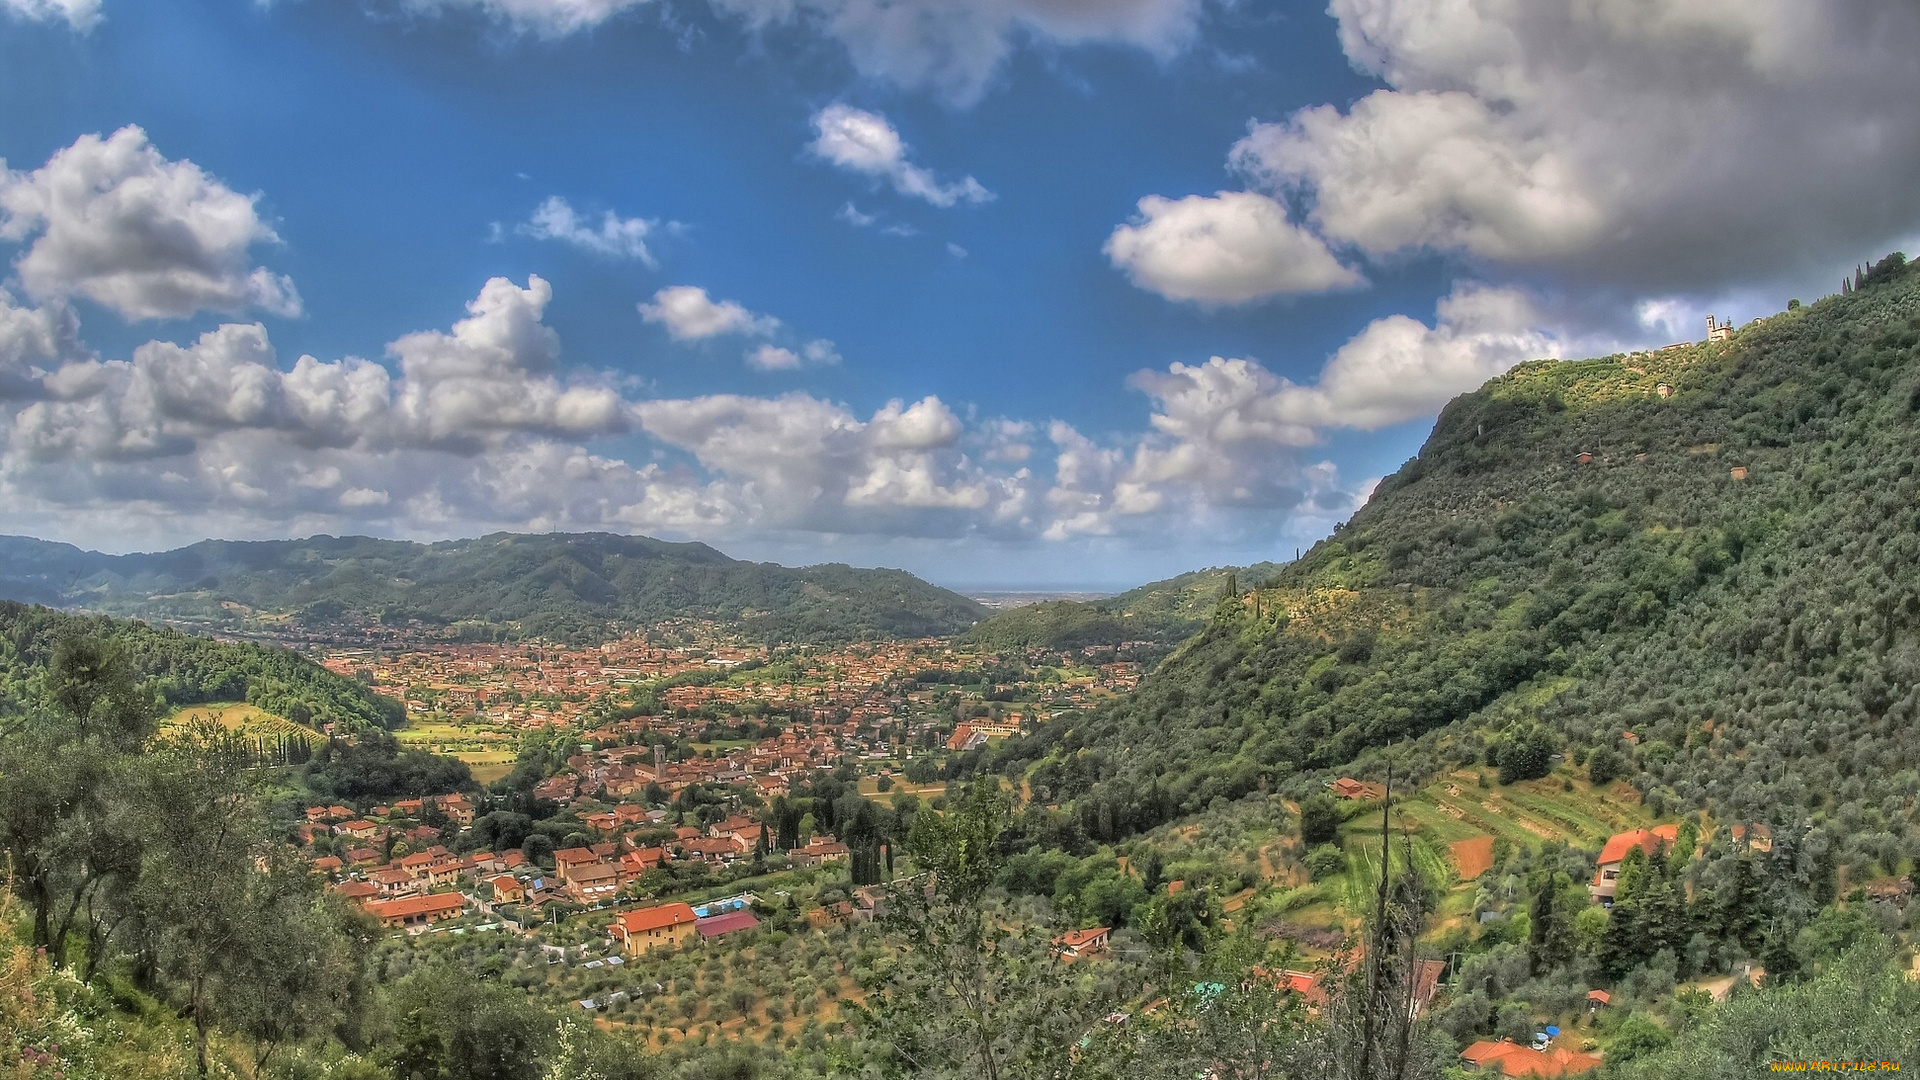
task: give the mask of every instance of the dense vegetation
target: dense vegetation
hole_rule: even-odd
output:
[[[314,729],[333,722],[341,732],[398,726],[404,716],[399,702],[372,692],[359,683],[333,674],[288,649],[250,644],[227,644],[137,622],[69,614],[0,600],[0,707],[30,699],[37,674],[51,661],[62,641],[84,637],[111,649],[162,711],[179,706],[215,702],[242,701]]]
[[[1037,762],[1035,792],[1049,801],[1076,801],[1096,834],[1117,835],[1265,787],[1298,792],[1392,744],[1405,772],[1512,753],[1515,767],[1538,774],[1536,724],[1576,761],[1587,756],[1641,790],[1656,813],[1701,807],[1728,821],[1805,817],[1836,862],[1887,867],[1914,848],[1906,804],[1920,789],[1920,586],[1909,571],[1919,551],[1920,274],[1893,256],[1867,275],[1861,288],[1750,325],[1728,342],[1586,361],[1529,363],[1448,405],[1421,454],[1384,482],[1365,508],[1299,561],[1220,599],[1207,627],[1125,699],[1011,749],[1001,767]]]
[[[253,627],[265,618],[286,616],[293,626],[315,631],[380,623],[474,638],[535,637],[581,642],[600,641],[619,628],[683,618],[708,619],[770,641],[821,641],[948,634],[967,628],[986,613],[977,603],[901,571],[825,565],[798,569],[731,559],[706,545],[602,534],[498,535],[429,545],[355,537],[263,542],[207,541],[170,552],[113,556],[21,537],[0,537],[0,593],[21,600],[216,627]]]
[[[1166,580],[1143,585],[1116,596],[1094,601],[1049,601],[1006,610],[982,621],[960,640],[994,649],[1078,650],[1091,646],[1117,646],[1135,641],[1166,647],[1178,643],[1203,628],[1222,589],[1232,580],[1258,580],[1278,570],[1277,564],[1261,563],[1247,568],[1218,568],[1188,572]]]

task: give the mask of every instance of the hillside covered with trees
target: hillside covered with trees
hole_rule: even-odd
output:
[[[242,701],[317,731],[332,722],[342,734],[369,729],[398,727],[404,716],[399,701],[372,692],[360,683],[332,673],[288,649],[261,645],[225,643],[135,621],[72,614],[16,603],[0,601],[0,714],[51,691],[38,682],[66,643],[81,641],[111,652],[130,680],[125,693],[138,693],[158,714],[184,705]]]
[[[115,556],[23,537],[0,537],[0,595],[17,600],[223,629],[289,628],[316,631],[378,623],[477,639],[535,637],[582,642],[602,640],[620,628],[681,618],[711,620],[769,641],[829,641],[951,634],[965,629],[987,614],[976,602],[900,571],[831,565],[799,568],[735,560],[704,544],[605,534],[497,535],[425,545],[360,537],[254,542],[207,541],[169,552]]]
[[[1263,788],[1306,793],[1337,768],[1373,770],[1391,758],[1406,776],[1545,743],[1532,774],[1555,752],[1634,785],[1657,813],[1705,808],[1726,821],[1804,818],[1831,862],[1891,864],[1915,845],[1908,825],[1920,775],[1920,586],[1910,572],[1919,551],[1920,273],[1893,255],[1864,276],[1859,288],[1747,325],[1729,341],[1584,361],[1527,363],[1448,405],[1419,455],[1382,483],[1365,508],[1299,561],[1219,596],[1207,626],[1126,698],[1008,748],[1002,768],[1033,770],[1037,795],[1080,805],[1082,818],[1117,836]]]

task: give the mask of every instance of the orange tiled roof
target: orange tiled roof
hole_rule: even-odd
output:
[[[458,893],[440,893],[376,902],[367,905],[367,911],[377,917],[386,918],[401,918],[427,914],[437,914],[462,910],[465,904],[464,897]]]
[[[1600,865],[1622,862],[1629,851],[1636,847],[1651,855],[1657,847],[1658,838],[1653,831],[1637,829],[1610,837],[1597,860]]]
[[[640,909],[623,913],[616,924],[626,933],[635,934],[697,922],[697,917],[691,907],[684,903],[671,903],[650,908]]]
[[[1482,1068],[1492,1065],[1505,1075],[1513,1077],[1557,1077],[1583,1074],[1601,1065],[1600,1057],[1559,1048],[1539,1051],[1504,1040],[1497,1042],[1482,1040],[1471,1045],[1459,1055],[1464,1061]]]

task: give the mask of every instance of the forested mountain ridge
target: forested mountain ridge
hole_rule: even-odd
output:
[[[1261,580],[1279,570],[1278,564],[1264,562],[1248,567],[1219,567],[1192,571],[1137,587],[1115,596],[1091,601],[1056,600],[1001,611],[975,626],[962,640],[995,648],[1073,649],[1138,641],[1171,646],[1201,629],[1228,580]]]
[[[1580,362],[1529,362],[1448,405],[1419,455],[1382,483],[1362,511],[1299,561],[1219,602],[1209,624],[1125,699],[1007,748],[1002,768],[1032,762],[1036,798],[1080,801],[1082,818],[1121,833],[1265,786],[1306,792],[1331,770],[1392,745],[1403,774],[1481,757],[1490,738],[1517,742],[1542,729],[1578,762],[1590,754],[1640,789],[1656,812],[1702,807],[1732,821],[1809,814],[1834,859],[1895,860],[1920,786],[1920,582],[1911,571],[1920,552],[1920,350],[1920,273],[1890,256],[1852,291],[1748,325],[1730,341]]]
[[[44,695],[39,683],[61,644],[78,639],[93,642],[111,651],[159,709],[210,702],[245,701],[271,713],[317,729],[333,722],[342,733],[373,728],[397,727],[404,717],[400,702],[374,693],[358,682],[336,675],[288,649],[245,643],[226,643],[127,620],[71,614],[0,600],[0,716]]]
[[[866,637],[913,637],[958,632],[986,615],[978,603],[900,571],[831,565],[797,568],[735,560],[706,545],[595,533],[534,535],[503,534],[430,544],[351,537],[257,542],[207,541],[169,552],[113,556],[22,537],[0,537],[0,595],[20,600],[225,629],[289,624],[308,631],[365,624],[420,625],[467,638],[542,637],[580,641],[604,639],[615,627],[680,618],[710,619],[770,640],[841,640]]]

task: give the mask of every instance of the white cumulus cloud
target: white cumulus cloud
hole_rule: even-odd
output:
[[[932,172],[908,160],[908,148],[899,133],[884,116],[837,102],[819,111],[811,120],[817,136],[810,147],[813,153],[839,168],[890,182],[898,193],[923,200],[942,209],[964,203],[977,204],[992,200],[995,196],[970,175],[951,183],[941,183]],[[853,209],[850,204],[842,211],[847,220],[865,223],[873,220],[861,214],[864,222],[845,212]]]
[[[755,314],[732,300],[714,301],[701,286],[668,286],[656,292],[651,302],[638,305],[644,321],[663,325],[673,339],[681,341],[699,340],[724,335],[766,336],[775,332],[780,326],[779,320],[770,316]]]
[[[829,366],[838,364],[843,360],[832,341],[824,339],[815,339],[793,349],[764,343],[746,353],[746,360],[750,367],[763,371],[777,371],[798,370],[805,367]]]
[[[0,0],[0,10],[13,17],[30,21],[65,21],[73,30],[84,31],[89,30],[100,21],[101,0]]]
[[[1127,273],[1135,285],[1173,300],[1218,304],[1235,304],[1275,295],[1320,292],[1363,284],[1360,273],[1341,263],[1318,237],[1289,221],[1284,206],[1259,193],[1223,191],[1213,196],[1190,196],[1176,200],[1152,195],[1139,200],[1137,218],[1114,229],[1103,250],[1113,265]]]
[[[189,161],[164,159],[139,127],[127,126],[106,137],[85,134],[34,172],[8,171],[0,161],[0,239],[33,242],[13,263],[27,294],[39,300],[84,295],[129,319],[183,317],[205,310],[231,312],[253,307],[284,316],[299,315],[302,303],[290,279],[261,267],[248,268],[250,247],[258,243],[278,243],[278,235],[255,213],[257,196],[239,195]]]
[[[538,239],[556,240],[580,249],[604,256],[636,259],[650,266],[656,263],[645,242],[659,223],[639,218],[621,218],[611,211],[605,211],[597,224],[579,215],[563,197],[553,196],[541,203],[528,221],[516,227],[522,234]]]

